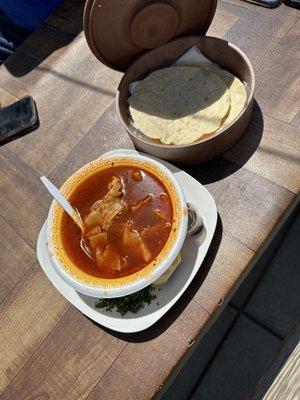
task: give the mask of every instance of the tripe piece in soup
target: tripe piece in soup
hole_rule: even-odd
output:
[[[133,167],[120,167],[116,166],[96,173],[83,182],[71,195],[70,202],[81,214],[85,229],[85,242],[93,258],[89,258],[80,245],[81,231],[65,212],[62,219],[62,235],[63,245],[70,259],[81,269],[88,274],[103,278],[118,278],[132,274],[140,270],[153,261],[163,248],[169,236],[172,226],[173,212],[171,198],[163,183],[149,172]]]

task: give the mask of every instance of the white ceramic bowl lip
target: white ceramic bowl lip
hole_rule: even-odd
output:
[[[65,188],[71,186],[73,177],[78,175],[82,175],[100,161],[115,162],[123,160],[141,163],[146,163],[145,169],[150,166],[159,171],[162,182],[167,183],[172,189],[171,197],[173,205],[173,217],[177,218],[175,233],[171,232],[166,244],[161,253],[157,256],[158,262],[152,266],[146,274],[144,270],[148,270],[148,266],[135,274],[122,278],[112,280],[108,279],[107,280],[94,278],[92,282],[88,282],[75,274],[68,271],[68,266],[65,260],[58,256],[56,236],[53,226],[54,221],[61,209],[55,200],[52,203],[49,212],[47,223],[47,248],[52,263],[55,269],[58,273],[72,288],[81,293],[92,297],[107,298],[121,297],[139,291],[152,283],[157,279],[169,268],[181,249],[185,239],[187,231],[188,217],[186,200],[182,189],[178,182],[170,170],[160,163],[150,158],[137,154],[119,153],[119,154],[104,156],[84,166],[69,178],[62,187],[61,190],[66,194]],[[174,197],[176,197],[176,202],[173,203]],[[164,255],[160,258],[162,252]]]

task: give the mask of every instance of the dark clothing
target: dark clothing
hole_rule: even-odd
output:
[[[41,24],[62,2],[62,0],[0,0],[0,9],[16,24],[24,28],[32,31],[38,28]]]
[[[20,26],[11,21],[4,12],[0,8],[0,65],[14,52],[16,48],[20,46],[30,35],[33,32]]]
[[[39,27],[46,18],[61,4],[63,0],[0,0],[0,65],[26,40],[35,29]]]

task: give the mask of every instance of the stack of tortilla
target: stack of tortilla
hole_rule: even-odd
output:
[[[184,145],[197,141],[206,135],[212,134],[229,125],[240,113],[244,107],[247,97],[244,86],[240,80],[232,74],[216,65],[204,63],[197,67],[187,66],[175,66],[155,71],[139,83],[129,99],[129,111],[133,126],[149,138],[156,139],[165,144]]]

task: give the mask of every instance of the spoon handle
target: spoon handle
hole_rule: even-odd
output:
[[[62,194],[59,190],[49,179],[44,176],[40,177],[40,178],[43,183],[47,189],[50,193],[55,199],[69,215],[76,223],[78,225],[82,228],[82,225],[77,213],[73,207],[72,207],[68,201]]]

